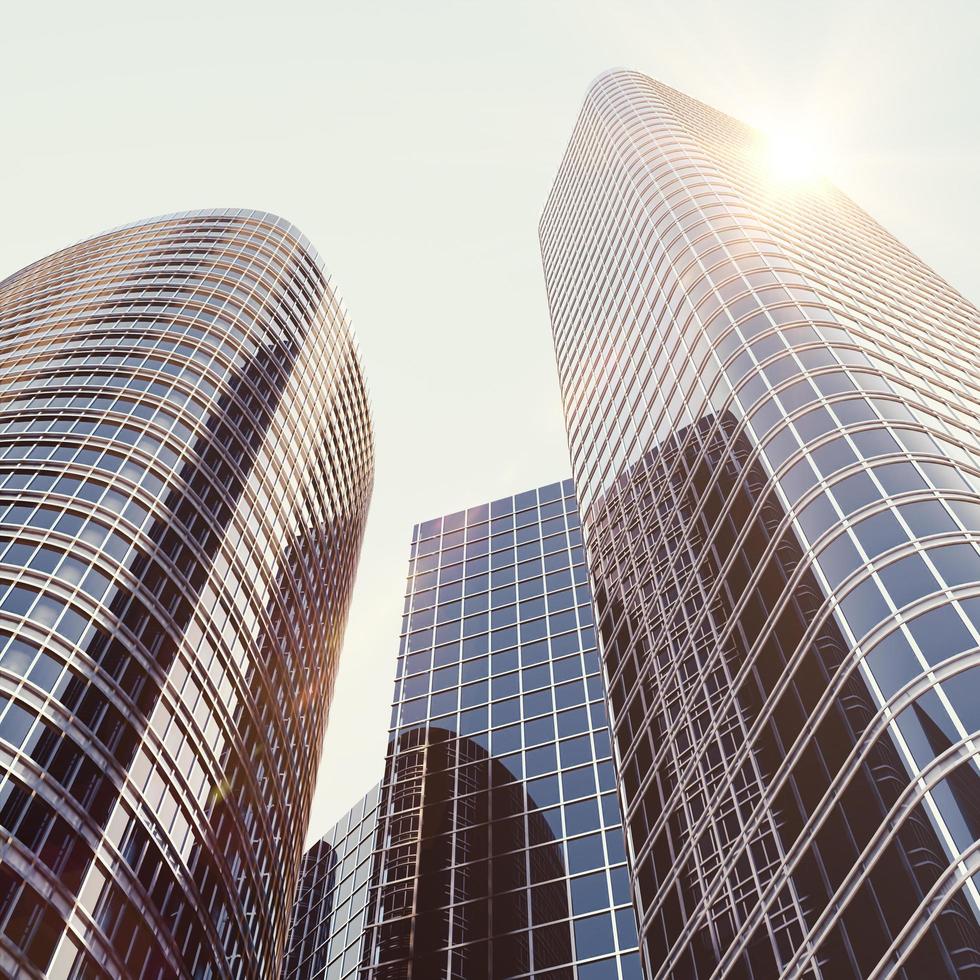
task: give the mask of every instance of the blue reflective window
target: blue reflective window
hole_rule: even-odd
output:
[[[607,882],[605,871],[571,879],[572,905],[573,916],[609,907],[609,900]]]
[[[554,614],[548,616],[550,629],[553,634],[564,633],[570,630],[575,630],[577,626],[577,621],[574,609]]]
[[[917,599],[937,591],[939,584],[933,574],[919,554],[912,554],[902,558],[879,571],[882,580],[890,596],[897,607],[901,607],[910,603]]]
[[[452,622],[437,626],[435,630],[434,640],[437,645],[451,642],[459,639],[460,635],[461,625],[459,621]],[[416,649],[410,645],[409,650]]]
[[[463,660],[467,660],[479,657],[487,653],[489,648],[489,637],[485,634],[471,637],[463,641],[462,650]]]
[[[591,743],[588,736],[582,736],[559,743],[563,768],[578,765],[592,760],[593,756]]]
[[[821,569],[832,587],[836,587],[849,575],[856,569],[863,564],[859,554],[846,533],[842,533],[821,550],[818,560]]]
[[[487,677],[489,668],[489,660],[486,656],[482,658],[464,661],[462,665],[462,680],[465,682]]]
[[[589,730],[590,725],[588,713],[585,708],[576,708],[562,712],[557,716],[559,737],[580,734]]]
[[[600,829],[600,821],[599,808],[595,799],[589,799],[567,805],[565,809],[565,817],[567,833],[571,835],[590,832]]]
[[[492,696],[496,699],[512,696],[519,693],[519,675],[515,673],[498,677],[494,677],[491,686]]]
[[[523,702],[524,717],[527,718],[533,717],[553,710],[552,703],[552,693],[550,688],[524,695]]]
[[[550,684],[550,671],[548,665],[546,664],[523,669],[521,672],[523,689],[527,691],[546,686]]]
[[[484,706],[461,713],[459,721],[459,730],[460,734],[466,735],[485,730],[488,726],[488,709]]]
[[[543,640],[523,645],[520,652],[522,666],[529,666],[546,661],[549,657],[549,652],[547,640]]]
[[[935,691],[928,690],[898,714],[897,721],[900,729],[917,764],[921,767],[928,765],[935,757],[959,739],[958,735],[950,717]]]
[[[602,796],[600,799],[603,821],[606,826],[611,826],[621,822],[621,813],[618,798],[615,793],[609,793]]]
[[[434,619],[434,609],[430,606],[429,608],[420,610],[412,614],[410,624],[411,630],[416,630],[432,626]]]
[[[868,665],[883,695],[888,699],[900,690],[913,678],[922,673],[922,667],[909,642],[899,629],[887,636],[871,650],[867,657]]]
[[[516,601],[516,588],[512,585],[495,589],[491,594],[491,606],[495,609],[510,605]]]
[[[538,559],[541,554],[541,546],[540,541],[535,540],[517,546],[516,553],[518,563],[527,562],[534,559]]]
[[[617,784],[616,780],[614,767],[610,761],[600,761],[597,765],[599,789],[604,792],[615,789]],[[608,745],[608,736],[606,741]]]
[[[899,510],[900,514],[909,525],[914,535],[918,537],[955,530],[956,526],[949,514],[940,503],[932,501],[901,504]]]
[[[838,438],[829,443],[812,450],[811,455],[819,471],[825,479],[833,473],[850,465],[857,461],[857,456],[843,438]]]
[[[942,682],[942,687],[968,733],[980,731],[980,665],[961,672]]]
[[[492,716],[494,726],[515,722],[520,720],[520,703],[518,698],[512,698],[507,700],[496,702],[491,706]]]
[[[405,702],[402,706],[401,717],[401,724],[411,724],[421,720],[426,715],[426,699],[422,698],[412,701]]]
[[[528,750],[525,754],[527,777],[545,774],[557,769],[557,759],[554,744]]]
[[[869,578],[850,591],[840,604],[845,617],[856,637],[860,638],[873,627],[890,615],[890,611],[875,582]]]
[[[584,672],[581,658],[577,656],[570,656],[553,662],[554,677],[556,681],[562,681],[581,677]]]
[[[621,865],[611,868],[610,873],[612,888],[613,902],[618,905],[627,903],[632,901],[628,872],[625,866]],[[632,907],[629,912],[632,916]]]
[[[0,723],[0,738],[13,745],[19,747],[23,742],[34,720],[34,715],[15,703],[9,703]]]
[[[555,689],[555,695],[556,703],[559,708],[568,707],[583,704],[586,699],[586,694],[584,684],[580,681],[573,681],[569,683],[558,685]]]
[[[892,512],[886,512],[873,515],[860,521],[853,527],[859,542],[867,554],[872,558],[908,540],[908,536]]]
[[[850,514],[874,500],[880,499],[881,495],[869,476],[862,472],[851,475],[836,483],[831,487],[831,491],[845,515]]]
[[[559,779],[557,775],[553,775],[530,781],[527,785],[528,796],[537,807],[543,807],[559,803]]]
[[[504,650],[517,645],[518,640],[517,627],[507,627],[502,629],[496,630],[490,635],[490,646],[493,651]]]
[[[950,606],[943,606],[920,615],[911,620],[908,625],[913,636],[927,662],[934,666],[949,657],[975,645],[974,640],[955,609]]]
[[[452,666],[443,668],[434,671],[432,675],[432,691],[441,691],[458,685],[459,681],[459,668],[456,664]],[[407,685],[416,679],[411,678],[405,683]]]
[[[521,746],[521,725],[512,725],[504,728],[496,728],[492,733],[492,750],[495,755],[504,754],[519,750]]]
[[[569,769],[562,772],[561,778],[564,795],[566,800],[573,799],[593,794],[596,790],[595,774],[592,765]]]
[[[409,677],[404,681],[402,692],[402,698],[407,699],[419,696],[428,692],[429,674],[422,674]]]
[[[434,695],[431,699],[430,714],[433,717],[450,713],[455,713],[457,707],[458,693],[455,689]]]
[[[495,552],[490,559],[490,563],[493,574],[492,577],[492,585],[495,587],[513,580],[513,574],[508,578],[501,578],[501,573],[508,571],[513,572],[514,556],[513,551],[509,549],[508,550]]]
[[[604,866],[605,859],[601,834],[594,834],[586,837],[573,839],[567,842],[569,871],[573,874],[583,871],[595,870]]]
[[[521,621],[523,622],[527,620],[534,619],[544,615],[544,596],[539,596],[534,599],[525,599],[521,601]]]
[[[541,639],[547,635],[547,627],[546,622],[543,618],[527,622],[522,622],[520,626],[520,639],[522,643]]]
[[[526,544],[530,542],[537,542],[539,535],[539,530],[538,526],[533,524],[518,528],[516,532],[515,541],[518,546]],[[519,546],[518,551],[519,559],[533,556],[537,552],[533,551],[529,553],[523,552]]]
[[[577,653],[584,644],[581,642],[577,633],[573,632],[552,638],[551,642],[552,656],[557,658],[565,656],[573,653]]]
[[[638,943],[636,920],[633,909],[631,908],[616,910],[615,916],[620,948],[635,947]]]
[[[494,653],[491,658],[491,674],[496,675],[500,674],[517,669],[518,663],[518,654],[516,648],[499,653]]]
[[[942,547],[930,550],[928,554],[947,583],[952,586],[980,581],[980,557],[974,547],[965,544]]]
[[[617,828],[606,832],[605,836],[606,846],[610,864],[620,864],[626,861],[625,843],[622,828]]]
[[[553,716],[547,716],[525,722],[524,727],[526,745],[531,746],[553,741],[555,737]]]
[[[942,814],[956,846],[962,852],[969,848],[977,838],[980,825],[978,821],[976,800],[980,778],[977,774],[974,763],[969,759],[959,764],[953,772],[932,788],[933,797]]]
[[[41,652],[29,675],[29,680],[46,691],[54,690],[55,683],[62,673],[62,665],[45,654]]]
[[[487,702],[489,698],[489,686],[487,680],[463,686],[460,690],[461,707],[466,708]]]
[[[454,620],[459,619],[461,615],[461,604],[458,600],[452,602],[444,603],[439,606],[437,612],[437,623],[442,624]]]
[[[469,617],[463,621],[463,633],[464,637],[471,637],[477,634],[488,631],[489,621],[488,615],[484,613]]]

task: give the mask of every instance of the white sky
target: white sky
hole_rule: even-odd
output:
[[[820,5],[779,0],[601,0],[522,0],[308,3],[279,1],[5,4],[0,35],[0,184],[5,232],[0,242],[0,277],[57,248],[117,224],[170,211],[219,206],[261,207],[292,219],[315,242],[344,297],[363,348],[375,414],[378,464],[374,497],[309,836],[319,837],[381,774],[409,538],[414,522],[567,476],[568,466],[536,235],[537,220],[588,83],[604,67],[635,67],[751,123],[790,128],[813,125],[830,143],[827,171],[858,202],[969,297],[979,298],[980,142],[980,5],[974,0],[825,0]]]

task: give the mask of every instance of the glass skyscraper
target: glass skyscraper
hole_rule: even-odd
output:
[[[253,211],[214,211],[160,217],[107,233],[45,258],[0,283],[0,822],[4,836],[0,881],[0,974],[25,977],[268,978],[278,972],[331,690],[372,481],[372,436],[362,370],[343,310],[310,243],[283,219]]]
[[[387,760],[382,784],[307,855],[284,977],[290,980],[339,980],[349,976],[419,980],[535,977],[550,980],[641,980],[639,957],[588,581],[572,482],[565,481],[419,524],[413,534]],[[367,840],[374,842],[369,871]]]
[[[569,440],[591,567],[623,794],[643,957],[651,977],[964,977],[980,973],[978,728],[980,724],[980,312],[844,196],[824,182],[781,184],[766,169],[762,139],[746,126],[640,74],[613,70],[591,86],[542,217],[540,236]]]
[[[286,956],[283,962],[282,980],[340,980],[357,977],[363,956],[363,941],[370,879],[375,853],[380,786],[375,786],[319,841],[304,854]]]

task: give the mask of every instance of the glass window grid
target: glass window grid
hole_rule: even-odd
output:
[[[526,924],[495,937],[497,966],[514,950],[540,948],[532,956],[559,955],[558,970],[575,970],[580,978],[639,977],[634,915],[629,891],[615,774],[610,749],[589,588],[572,485],[567,481],[418,525],[415,531],[393,703],[392,745],[422,725],[463,734],[469,759],[441,772],[452,778],[453,846],[446,868],[455,882],[446,911],[475,907],[468,890],[480,854],[463,846],[473,832],[518,834],[510,844],[497,842],[493,859],[553,870],[546,876],[560,892],[567,906],[547,927]],[[391,806],[402,807],[395,837],[379,826],[374,855],[375,903],[391,902],[397,888],[418,888],[417,871],[394,854],[422,798],[412,786],[422,771],[414,764],[380,785],[381,813]],[[526,803],[509,819],[473,822],[489,803],[486,762],[492,759],[493,785],[505,774],[513,792],[527,793]],[[548,572],[531,558],[518,571],[516,525],[527,539],[564,559]],[[447,970],[485,969],[466,959],[477,947],[447,932],[444,955]],[[526,883],[503,896],[517,909],[530,908],[541,885]],[[377,904],[368,913],[365,963],[378,961],[371,937],[385,918]],[[501,755],[494,743],[524,731],[530,733]],[[415,705],[419,718],[398,726],[398,713]],[[437,641],[436,629],[454,623],[454,639]],[[334,916],[327,928],[336,935],[346,935],[344,921]],[[345,820],[323,840],[331,844],[344,835]],[[567,956],[562,955],[550,928],[565,936]],[[329,980],[348,975],[337,958]],[[528,833],[548,837],[528,850]],[[504,708],[508,721],[491,721],[491,713]],[[388,766],[411,757],[396,751]],[[480,626],[463,635],[467,618]],[[561,864],[551,866],[557,846]],[[530,624],[535,636],[519,635]],[[443,778],[436,770],[423,779]],[[287,975],[319,977],[319,972]]]
[[[191,444],[211,439],[201,425],[202,403],[210,413],[225,382],[241,374],[243,383],[226,405],[231,426],[266,425],[254,407],[285,382],[280,368],[267,372],[251,332],[266,328],[286,363],[296,359],[296,392],[312,392],[323,377],[334,377],[338,423],[327,433],[328,400],[301,396],[301,412],[282,404],[285,417],[311,431],[278,432],[261,475],[246,492],[267,504],[232,518],[216,559],[227,574],[225,588],[203,587],[200,620],[189,621],[199,645],[176,648],[172,684],[163,684],[109,827],[94,827],[125,853],[130,868],[96,858],[79,902],[114,926],[112,936],[81,929],[77,910],[63,935],[51,908],[32,896],[62,889],[62,906],[73,877],[35,863],[13,896],[21,903],[6,923],[7,937],[37,969],[54,953],[54,971],[121,955],[133,943],[126,966],[144,974],[215,957],[261,973],[276,961],[286,922],[285,889],[270,888],[270,866],[286,869],[286,883],[299,824],[284,817],[309,805],[315,766],[310,758],[294,759],[287,781],[282,747],[308,745],[310,728],[323,727],[324,704],[305,707],[302,734],[291,717],[277,718],[242,674],[260,661],[242,638],[277,629],[322,590],[341,597],[349,587],[359,524],[330,564],[321,549],[313,575],[297,561],[298,585],[282,577],[282,545],[299,526],[316,524],[320,506],[329,500],[333,513],[363,511],[370,475],[369,421],[358,363],[332,300],[320,303],[326,286],[319,263],[285,224],[265,226],[274,249],[256,248],[228,232],[238,222],[261,229],[268,218],[253,211],[151,222],[144,237],[158,256],[181,248],[183,230],[208,225],[193,258],[197,268],[220,269],[215,257],[236,246],[251,256],[234,274],[242,279],[261,262],[281,263],[284,274],[262,277],[281,295],[302,283],[312,301],[306,308],[272,310],[274,294],[222,307],[220,327],[206,304],[185,304],[159,275],[139,278],[140,248],[119,248],[113,305],[93,317],[110,272],[97,263],[104,240],[131,242],[143,232],[115,232],[42,261],[3,282],[1,344],[6,378],[0,378],[0,494],[7,497],[0,516],[14,544],[3,548],[1,626],[15,636],[0,656],[0,688],[13,695],[0,720],[0,752],[16,750],[0,792],[15,865],[30,848],[30,829],[51,826],[59,810],[85,823],[98,821],[80,777],[97,787],[92,769],[112,770],[119,720],[141,717],[130,697],[138,673],[154,674],[139,641],[113,622],[114,599],[133,594],[164,623],[174,608],[174,592],[147,593],[129,571],[135,555],[163,567],[178,592],[190,567],[173,567],[147,543],[145,532],[167,514],[160,504]],[[221,933],[203,938],[195,916],[169,911],[178,933],[158,924],[156,936],[145,927],[161,914],[133,882],[154,874],[148,831],[190,882],[203,873],[225,911]],[[131,644],[134,668],[127,682],[106,671],[100,678],[111,697],[98,706],[91,681],[99,669],[83,652],[97,627]],[[314,472],[307,462],[327,448],[358,472],[326,475],[310,509],[294,471]],[[339,634],[315,636],[307,628],[288,638],[296,664],[310,659],[307,649],[338,650]],[[264,739],[272,748],[266,763],[240,765],[242,732],[251,746]],[[310,346],[343,346],[344,355],[291,354],[308,329]],[[239,815],[214,811],[217,789],[224,785],[239,801]],[[79,869],[87,864],[67,831],[61,853]],[[221,844],[208,868],[200,855],[210,812],[209,849]],[[270,602],[248,603],[257,582]],[[27,821],[25,787],[38,789]],[[189,524],[182,545],[193,550],[195,537]],[[65,775],[61,760],[68,751],[76,761]],[[232,882],[224,862],[241,863]],[[44,782],[42,761],[57,766]],[[23,397],[43,389],[53,397]],[[25,731],[25,717],[41,719]],[[261,893],[266,914],[256,914]],[[276,705],[293,709],[288,696]],[[118,288],[129,275],[132,289]]]
[[[796,473],[785,467],[778,498],[785,509],[800,508],[803,527],[808,503],[819,534],[852,536],[844,517],[853,512],[853,522],[887,508],[868,500],[863,511],[842,503],[849,476],[864,471],[881,499],[912,489],[936,487],[935,504],[948,521],[952,498],[977,489],[976,414],[956,408],[976,399],[976,370],[934,325],[937,306],[972,338],[980,331],[977,311],[958,298],[848,202],[796,207],[772,220],[766,209],[781,204],[777,196],[760,203],[757,186],[745,183],[744,131],[698,104],[633,73],[615,72],[601,78],[592,89],[542,221],[541,236],[575,470],[585,512],[652,440],[687,430],[688,444],[704,435],[689,423],[709,406],[720,414],[726,406],[752,424],[777,472],[782,463],[803,460]],[[888,574],[888,568],[860,552],[865,566],[836,614],[861,653],[881,639],[855,616],[876,601],[913,645],[903,617],[946,605],[972,644],[976,639],[971,617],[926,556],[914,575]],[[818,480],[809,463],[828,425],[842,425],[859,462],[852,471],[835,467]],[[639,585],[627,570],[607,567],[604,553],[616,550],[593,528],[601,552],[593,557],[593,571],[608,589],[619,575],[624,596]],[[828,239],[847,252],[856,227],[865,264],[838,263],[816,254]],[[904,457],[918,482],[912,487],[887,485],[884,466]],[[881,432],[904,430],[888,459],[867,445],[872,425]],[[576,169],[581,155],[595,152],[601,142],[608,170]],[[891,267],[863,295],[853,287],[880,261]],[[700,236],[692,233],[670,197],[690,203],[692,221],[704,214]],[[610,129],[598,120],[615,112],[625,106],[633,125]],[[780,370],[789,363],[816,383],[804,392]],[[925,472],[923,453],[956,462],[939,472]],[[720,379],[710,392],[691,382],[694,362],[703,377]],[[635,666],[626,660],[610,678],[612,691]],[[712,340],[732,383],[720,374],[705,339]],[[953,720],[940,690],[937,719]],[[764,308],[765,330],[758,331],[752,305]],[[856,423],[866,426],[865,446],[857,444]],[[818,213],[835,216],[818,229],[812,222]],[[620,232],[593,236],[600,222]],[[917,561],[932,548],[908,546]],[[710,609],[710,597],[691,595],[702,609]],[[815,504],[822,499],[830,504],[825,519]],[[846,281],[850,306],[836,292]],[[631,388],[635,399],[626,412],[624,393]],[[919,674],[928,663],[915,648]],[[757,272],[744,272],[750,259],[761,264]],[[577,251],[572,254],[568,238],[573,227]],[[653,720],[629,722],[634,732]],[[617,721],[637,706],[622,705]],[[809,274],[805,285],[793,262]],[[958,539],[950,522],[948,545]],[[920,305],[907,303],[918,289]],[[751,215],[746,200],[761,208]],[[907,290],[899,301],[894,287]],[[945,655],[960,648],[947,643]]]

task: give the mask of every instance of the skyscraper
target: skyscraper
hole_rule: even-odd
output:
[[[306,856],[284,978],[291,980],[490,978],[538,977],[554,980],[640,980],[639,960],[589,590],[571,480],[424,522],[414,528],[385,773],[382,783]],[[366,841],[374,841],[369,863]]]
[[[103,234],[40,261],[0,283],[0,822],[5,835],[0,880],[0,973],[27,977],[266,978],[275,974],[284,945],[319,751],[372,481],[372,437],[362,371],[345,316],[310,243],[286,221],[257,211],[214,211],[157,218]]]
[[[762,138],[738,122],[636,72],[612,71],[591,87],[542,217],[540,235],[570,447],[591,567],[623,790],[643,953],[651,977],[937,977],[974,975],[980,970],[977,730],[980,725],[980,354],[980,313],[841,193],[824,182],[782,184],[767,171]]]
[[[364,954],[363,944],[370,879],[374,862],[380,789],[378,784],[333,826],[328,833],[304,854],[293,912],[287,952],[283,962],[282,980],[342,980],[357,977]]]

